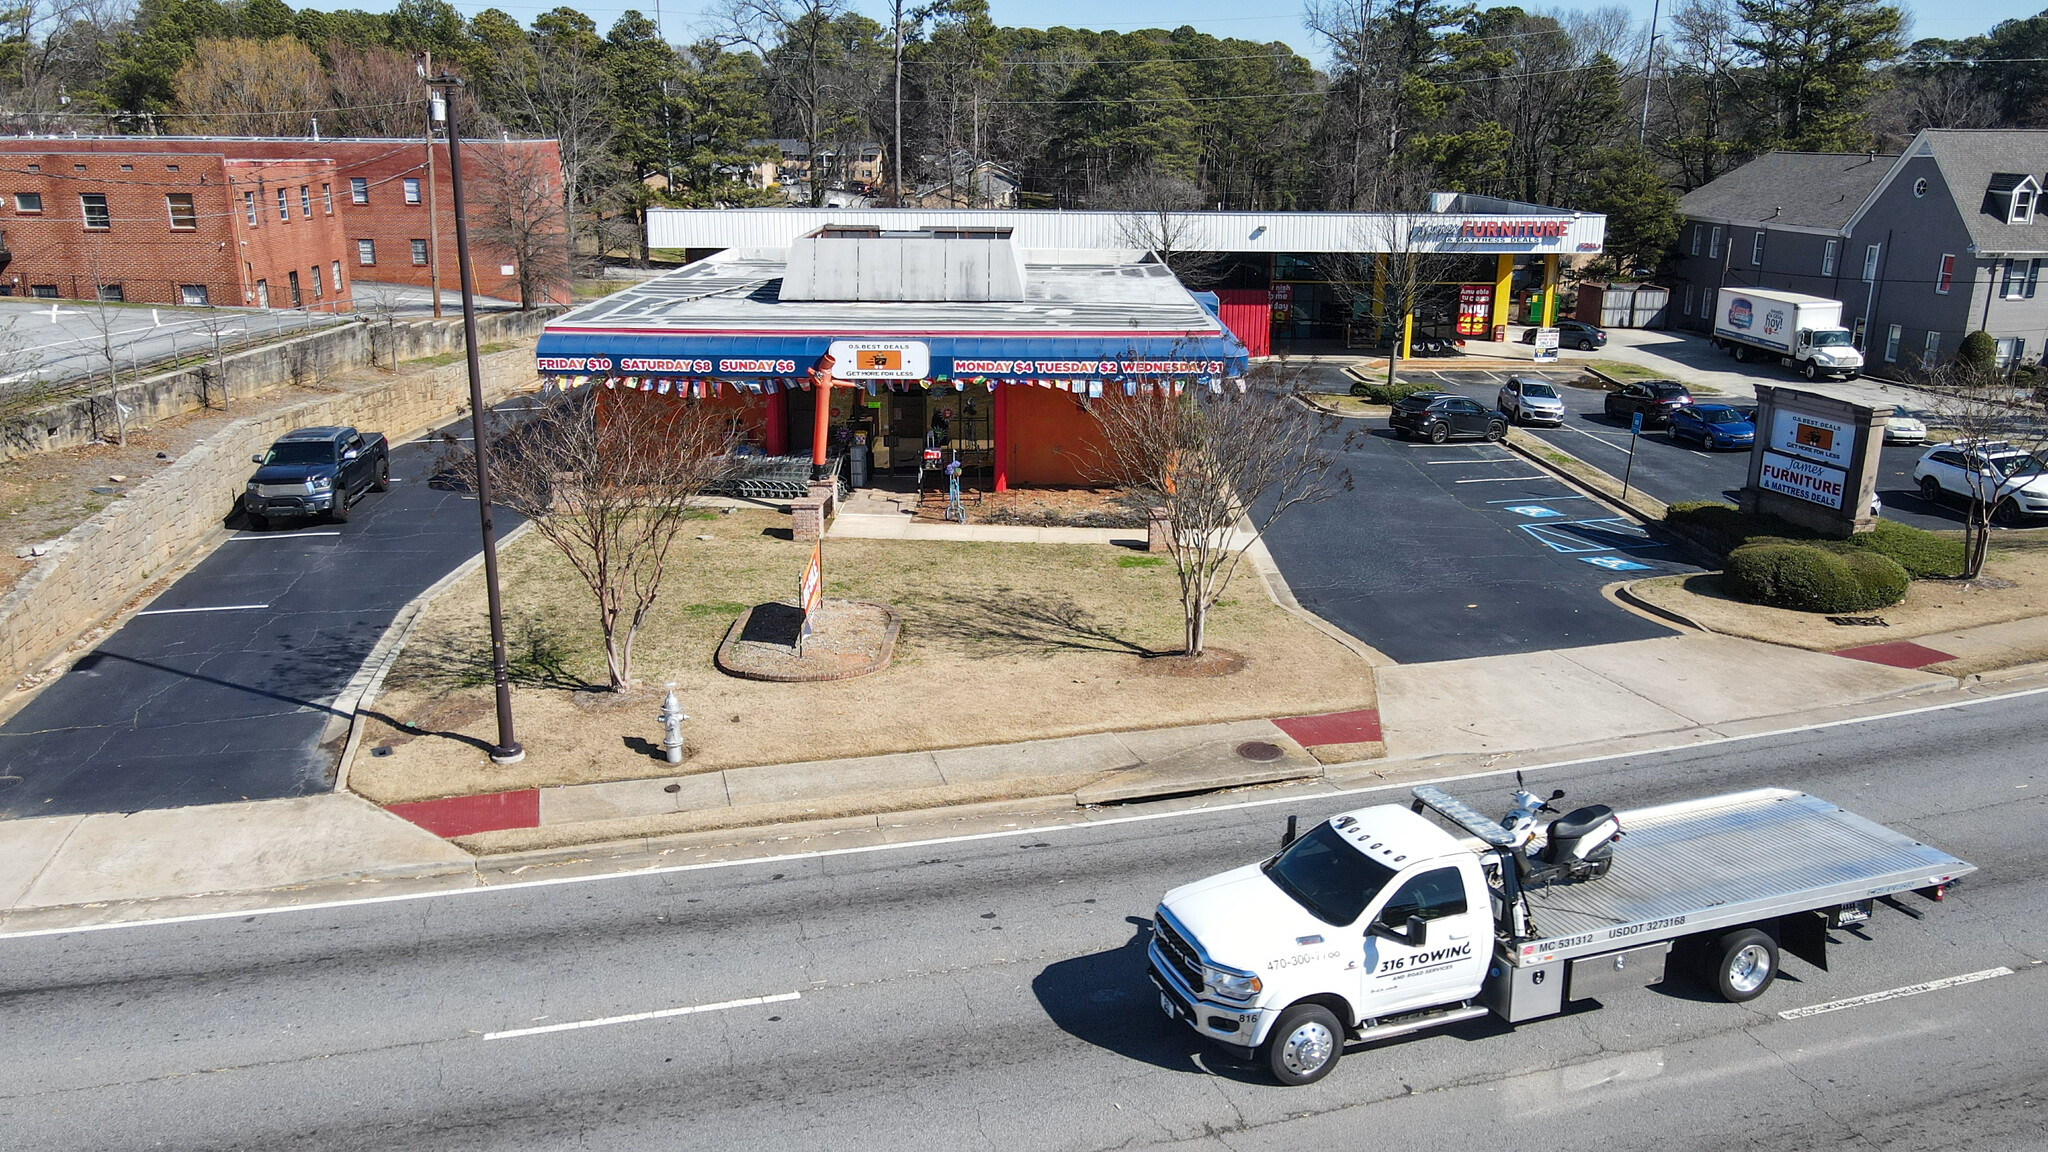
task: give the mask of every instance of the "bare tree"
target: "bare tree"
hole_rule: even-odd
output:
[[[1148,163],[1131,169],[1122,176],[1091,191],[1091,206],[1120,210],[1116,232],[1124,246],[1156,253],[1184,284],[1202,289],[1215,281],[1228,255],[1208,250],[1215,246],[1201,234],[1201,221],[1193,215],[1204,206],[1203,190],[1193,181]]]
[[[1387,381],[1392,386],[1407,322],[1429,303],[1439,284],[1455,274],[1465,255],[1445,250],[1442,238],[1432,233],[1428,217],[1388,215],[1359,223],[1349,252],[1328,254],[1318,262],[1339,300],[1345,304],[1354,321],[1370,316],[1376,328],[1376,341],[1388,343]]]
[[[281,136],[306,134],[312,113],[324,106],[331,89],[318,58],[301,42],[287,36],[269,40],[203,39],[196,42],[193,59],[178,71],[174,82],[179,106],[186,113],[172,121],[176,131],[199,135],[216,134]]]
[[[717,16],[725,43],[751,46],[767,63],[772,96],[792,109],[803,129],[811,206],[823,207],[828,180],[821,154],[829,131],[834,87],[843,85],[836,66],[839,49],[833,38],[833,21],[848,10],[846,0],[725,0]]]
[[[102,354],[107,364],[107,401],[115,423],[116,443],[125,446],[128,409],[120,400],[117,355],[113,338],[120,314],[108,306],[109,285],[102,275],[102,268],[97,258],[88,258],[88,271],[94,286],[94,304],[85,313],[87,321],[99,338]]]
[[[565,295],[572,270],[564,201],[537,149],[513,144],[488,144],[472,149],[479,169],[473,218],[478,246],[509,258],[515,269],[522,308],[529,309],[552,302],[557,294]]]
[[[611,146],[617,133],[611,78],[601,63],[602,39],[565,33],[556,35],[530,35],[526,44],[498,55],[487,65],[498,99],[500,115],[521,129],[556,139],[563,181],[560,194],[565,243],[571,253],[577,252],[578,217],[590,195],[590,187],[614,159]],[[606,251],[602,238],[596,244],[599,263]]]
[[[2014,499],[2020,487],[2043,474],[2042,450],[2048,447],[2048,416],[2037,393],[2016,385],[2006,370],[1993,364],[1978,364],[1959,358],[1932,370],[1928,376],[1938,397],[1935,407],[1939,419],[1958,433],[1952,445],[1961,451],[1966,463],[1960,470],[1968,503],[1964,525],[1964,580],[1979,577],[1987,555],[1991,524],[2014,521],[2019,511]],[[1923,482],[1923,494],[1939,497],[1939,482]]]
[[[226,337],[241,331],[237,326],[246,318],[242,314],[211,307],[198,321],[198,327],[210,343],[212,351],[210,364],[201,366],[202,392],[202,403],[210,405],[212,388],[218,386],[223,412],[229,412],[231,399],[225,366]]]
[[[1252,542],[1293,506],[1320,501],[1351,486],[1349,470],[1338,470],[1329,441],[1339,421],[1315,412],[1297,399],[1291,375],[1284,364],[1261,364],[1247,388],[1233,383],[1193,384],[1177,395],[1166,386],[1132,395],[1116,391],[1091,404],[1106,445],[1105,471],[1171,525],[1167,546],[1180,584],[1184,623],[1184,657],[1202,655],[1209,612],[1223,594]]]
[[[494,415],[491,481],[497,502],[527,518],[542,537],[560,551],[592,593],[605,646],[608,682],[614,692],[632,686],[634,640],[662,590],[673,546],[687,529],[692,502],[729,469],[733,434],[726,414],[704,403],[678,396],[590,386],[543,394],[520,422]],[[474,453],[452,438],[444,444],[444,461],[462,475],[475,477]]]

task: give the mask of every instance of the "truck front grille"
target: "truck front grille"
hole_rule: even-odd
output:
[[[1155,917],[1155,936],[1159,943],[1162,955],[1191,990],[1198,996],[1205,991],[1200,957],[1192,942],[1183,937],[1162,912]]]
[[[257,494],[265,498],[308,495],[311,486],[305,482],[284,484],[257,484]]]

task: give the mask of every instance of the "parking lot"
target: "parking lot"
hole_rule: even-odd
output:
[[[1633,469],[1629,469],[1631,435],[1627,424],[1608,420],[1603,411],[1605,392],[1572,385],[1580,374],[1573,370],[1516,373],[1525,377],[1541,377],[1554,384],[1569,413],[1561,428],[1531,427],[1525,430],[1619,478],[1626,473],[1632,486],[1665,503],[1700,500],[1735,501],[1746,478],[1748,450],[1715,452],[1672,440],[1664,429],[1648,429],[1635,440]],[[1888,519],[1928,529],[1954,529],[1962,526],[1963,508],[1953,504],[1931,505],[1918,495],[1911,469],[1924,450],[1922,446],[1899,445],[1883,447],[1877,490]],[[1492,407],[1506,371],[1418,367],[1402,371],[1403,379],[1470,396]],[[1716,403],[1714,396],[1700,395],[1699,403]]]
[[[1324,444],[1352,473],[1354,487],[1325,502],[1295,508],[1267,534],[1267,543],[1296,597],[1306,607],[1400,662],[1421,662],[1599,644],[1669,635],[1671,630],[1610,603],[1601,588],[1620,579],[1696,570],[1679,548],[1665,544],[1501,446],[1475,441],[1434,446],[1397,440],[1380,420],[1346,452],[1344,434],[1361,422],[1348,420]]]

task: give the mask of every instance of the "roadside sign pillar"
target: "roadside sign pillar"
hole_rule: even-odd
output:
[[[1542,297],[1541,327],[1555,327],[1559,262],[1557,253],[1548,253],[1544,255],[1544,277]]]
[[[1515,258],[1512,253],[1502,253],[1497,256],[1495,283],[1489,327],[1497,330],[1502,329],[1511,321],[1511,303],[1510,299]]]

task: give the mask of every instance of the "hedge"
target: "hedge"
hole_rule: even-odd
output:
[[[1771,515],[1741,513],[1736,507],[1720,502],[1699,501],[1674,504],[1667,509],[1666,523],[1723,557],[1744,546],[1765,543],[1810,543],[1838,552],[1869,552],[1891,559],[1915,579],[1947,577],[1961,573],[1963,565],[1963,546],[1960,538],[1881,519],[1871,531],[1859,533],[1844,541],[1830,540]]]
[[[1375,403],[1390,404],[1414,394],[1437,390],[1436,386],[1417,383],[1397,379],[1391,386],[1384,379],[1362,380],[1355,379],[1349,390],[1351,395],[1365,398]]]
[[[1893,605],[1904,597],[1910,580],[1904,568],[1886,557],[1866,550],[1832,549],[1811,543],[1771,542],[1747,545],[1729,553],[1722,579],[1724,589],[1739,600],[1796,610],[1829,613],[1864,611]]]

